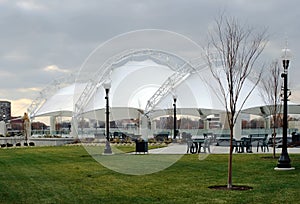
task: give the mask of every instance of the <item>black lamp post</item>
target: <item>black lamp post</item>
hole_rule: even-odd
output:
[[[104,154],[112,154],[112,151],[110,145],[110,141],[109,124],[109,91],[111,87],[111,82],[109,81],[107,81],[103,83],[103,86],[105,90],[106,96],[105,95],[106,103],[106,143],[104,151]]]
[[[177,97],[175,93],[173,96],[173,101],[174,101],[173,105],[174,109],[174,126],[173,124],[174,132],[173,130],[174,134],[173,138],[175,141],[177,134],[177,124],[176,109],[176,105]]]
[[[290,50],[286,48],[282,50],[282,60],[284,71],[281,75],[284,81],[283,90],[283,126],[282,145],[282,151],[280,157],[278,161],[277,168],[275,169],[294,169],[292,168],[291,168],[290,159],[287,150],[287,136],[288,122],[287,118],[288,114],[288,107],[287,103],[289,95],[288,84],[288,71],[289,63],[291,58],[291,54]]]

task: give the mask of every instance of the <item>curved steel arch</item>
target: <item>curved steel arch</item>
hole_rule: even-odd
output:
[[[194,59],[194,61],[188,62],[175,54],[160,50],[150,49],[134,49],[132,50],[127,50],[106,60],[103,65],[99,68],[97,72],[92,79],[90,79],[78,100],[75,105],[75,114],[80,116],[83,111],[84,107],[90,100],[92,96],[96,91],[97,87],[102,84],[109,78],[112,70],[123,65],[129,61],[143,61],[147,59],[150,59],[159,64],[164,65],[170,68],[176,72],[167,79],[151,98],[148,102],[145,109],[144,113],[146,114],[150,112],[156,105],[171,89],[175,87],[192,73],[196,72],[200,68],[206,66],[206,64],[199,63],[199,59]]]
[[[39,92],[38,96],[33,100],[31,104],[27,109],[29,116],[31,119],[35,117],[36,114],[41,107],[46,101],[48,97],[53,95],[54,94],[60,89],[69,85],[70,85],[75,82],[75,79],[76,75],[72,74],[71,74],[66,77],[64,77],[54,80],[43,89]]]

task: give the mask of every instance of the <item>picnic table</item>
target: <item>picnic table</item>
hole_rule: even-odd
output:
[[[252,147],[251,138],[242,138],[239,140],[234,140],[233,142],[236,149],[237,154],[238,153],[242,153],[246,152],[248,153],[252,153]]]
[[[207,148],[209,153],[210,153],[210,139],[208,138],[198,138],[196,139],[191,139],[187,141],[187,153],[189,153],[189,152],[193,154],[200,153],[201,151],[201,147],[203,148],[203,152],[207,152],[206,151]]]
[[[190,148],[190,152],[193,154],[202,152],[201,151],[201,147],[204,141],[204,139],[193,139],[192,142],[192,144]]]

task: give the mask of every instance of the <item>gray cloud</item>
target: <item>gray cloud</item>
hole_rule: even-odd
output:
[[[26,97],[26,93],[17,91],[19,87],[24,88],[43,87],[57,77],[61,77],[65,73],[59,72],[46,72],[43,68],[53,65],[71,72],[76,72],[90,52],[103,42],[119,34],[138,29],[152,28],[169,30],[180,33],[189,37],[197,43],[205,44],[206,35],[209,28],[221,12],[236,17],[246,24],[252,25],[258,29],[267,27],[270,34],[270,42],[263,57],[270,61],[279,56],[275,56],[285,44],[285,39],[288,38],[289,46],[293,51],[295,58],[291,64],[290,77],[291,88],[300,88],[299,81],[300,74],[297,70],[300,64],[296,56],[300,55],[298,48],[300,44],[298,38],[300,31],[297,21],[300,16],[298,10],[300,2],[293,0],[286,1],[278,0],[255,0],[251,1],[241,0],[191,0],[185,1],[179,0],[151,1],[129,0],[91,0],[87,1],[81,0],[52,1],[44,0],[37,1],[33,0],[18,0],[14,1],[2,0],[0,4],[0,66],[1,72],[0,76],[1,98],[14,100],[20,97]],[[33,97],[36,92],[28,91],[27,96]]]

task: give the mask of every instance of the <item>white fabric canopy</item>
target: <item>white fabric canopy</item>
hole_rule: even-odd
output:
[[[127,119],[134,118],[139,118],[141,113],[145,110],[147,103],[155,93],[169,77],[173,75],[175,71],[164,65],[157,64],[151,60],[146,60],[141,62],[135,61],[129,61],[123,65],[112,70],[111,75],[111,88],[109,94],[110,104],[111,120]],[[151,112],[151,117],[157,117],[161,115],[168,115],[172,109],[173,105],[173,95],[177,94],[177,108],[178,114],[198,116],[204,117],[211,114],[218,113],[225,110],[222,99],[218,99],[216,96],[217,85],[211,75],[210,70],[206,68],[196,73],[192,73],[169,93],[159,101]],[[72,116],[74,111],[74,106],[87,84],[83,83],[81,84],[73,84],[67,87],[61,89],[54,95],[48,98],[45,102],[34,115],[34,117],[45,116]],[[103,120],[105,115],[105,91],[101,84],[83,109],[84,116],[91,119]],[[258,86],[247,100],[243,108],[248,109],[254,106],[261,106],[264,104]],[[242,101],[246,96],[253,85],[252,81],[247,81],[241,93],[238,105],[240,107]]]
[[[78,100],[79,97],[86,84],[76,84],[76,91],[75,88],[75,84],[70,85],[59,90],[52,96],[47,99],[46,100],[42,105],[31,117],[55,116],[59,116],[72,117],[73,113],[74,100]]]
[[[254,115],[258,115],[263,117],[267,117],[271,115],[270,108],[272,108],[273,105],[265,105],[263,104],[259,106],[254,106],[243,110],[242,112],[245,113]],[[291,102],[288,102],[288,114],[300,114],[300,104],[296,104]],[[281,109],[281,113],[283,113],[283,106]]]
[[[147,60],[143,62],[137,62],[129,61],[124,65],[120,67],[113,69],[111,76],[111,87],[109,93],[110,107],[121,107],[128,108],[144,109],[146,105],[148,100],[152,97],[155,92],[169,76],[171,76],[174,72],[167,67],[162,65],[159,65],[150,60]],[[95,110],[101,109],[105,107],[105,91],[103,87],[99,86],[96,92],[92,98],[85,107],[83,112],[89,112]]]

